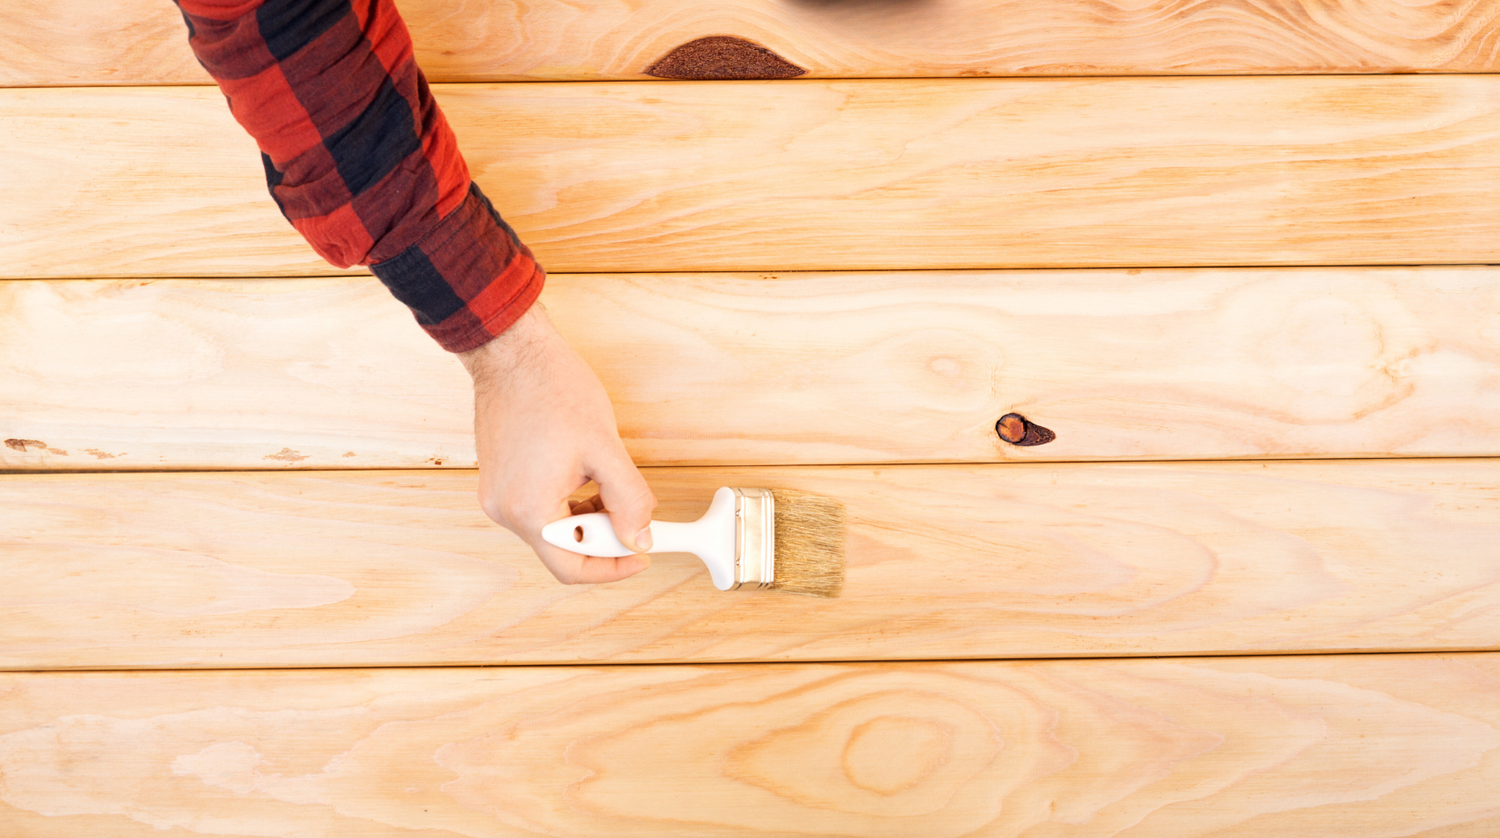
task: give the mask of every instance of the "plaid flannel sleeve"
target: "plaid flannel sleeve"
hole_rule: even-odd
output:
[[[539,297],[545,274],[472,180],[452,133],[415,61],[410,37],[392,0],[176,0],[188,26],[190,43],[198,59],[219,84],[237,121],[258,141],[271,194],[284,215],[323,258],[340,267],[365,263],[443,347],[456,353],[480,346],[509,327]]]

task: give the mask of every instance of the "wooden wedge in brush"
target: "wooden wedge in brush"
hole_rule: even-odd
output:
[[[766,588],[825,597],[839,596],[844,578],[844,510],[842,504],[830,498],[792,490],[724,487],[717,490],[708,511],[697,522],[650,522],[654,553],[694,553],[708,566],[713,584],[720,590],[745,587]],[[635,553],[618,540],[607,513],[598,512],[562,518],[543,527],[543,539],[560,548],[590,556],[617,557]]]

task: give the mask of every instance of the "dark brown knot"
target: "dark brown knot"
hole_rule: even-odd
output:
[[[646,69],[644,73],[658,78],[692,80],[722,80],[785,79],[804,75],[806,71],[781,57],[769,49],[743,39],[729,36],[708,36],[685,43],[675,48]]]

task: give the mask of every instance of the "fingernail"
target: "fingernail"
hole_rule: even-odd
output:
[[[639,552],[645,553],[650,551],[653,545],[652,537],[650,531],[649,525],[641,529],[638,533],[635,539],[636,546]]]

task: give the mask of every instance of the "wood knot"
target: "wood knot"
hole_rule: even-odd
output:
[[[13,438],[4,440],[5,446],[15,451],[26,452],[28,448],[47,449],[46,443],[42,441],[29,439],[17,439]]]
[[[1051,430],[1031,422],[1020,414],[1010,413],[1001,417],[996,424],[996,432],[1003,441],[1019,446],[1034,446],[1046,444],[1056,439],[1056,434]]]
[[[738,80],[794,78],[805,74],[805,70],[786,60],[771,50],[741,38],[726,36],[708,36],[685,43],[675,48],[646,69],[644,73],[658,78],[690,80]]]

